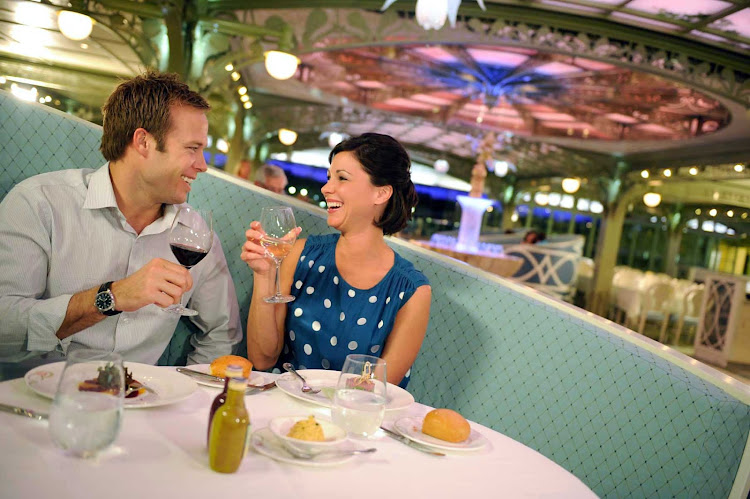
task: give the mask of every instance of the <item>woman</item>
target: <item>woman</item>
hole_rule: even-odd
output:
[[[386,360],[388,381],[406,386],[410,369],[420,349],[428,322],[431,292],[427,278],[385,244],[384,236],[397,232],[405,227],[417,202],[416,192],[410,178],[410,160],[404,148],[391,136],[369,133],[340,142],[330,153],[328,182],[321,188],[328,207],[327,223],[341,233],[299,239],[281,265],[281,291],[295,295],[295,301],[282,305],[267,304],[262,300],[275,290],[274,267],[258,242],[262,235],[259,222],[252,222],[241,257],[254,272],[254,286],[247,328],[248,357],[258,369],[268,369],[287,360],[298,367],[340,370],[347,355],[353,353],[376,355]]]

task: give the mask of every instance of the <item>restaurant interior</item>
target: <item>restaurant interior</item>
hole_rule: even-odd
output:
[[[149,68],[177,73],[211,102],[207,163],[240,181],[253,182],[264,163],[282,167],[288,179],[285,194],[321,213],[326,206],[319,189],[325,183],[329,149],[348,137],[371,131],[392,135],[408,149],[420,201],[408,226],[394,237],[411,246],[441,254],[529,288],[563,304],[603,317],[750,384],[750,37],[750,3],[745,0],[329,0],[172,0],[0,0],[0,91],[100,125],[102,104],[119,81]],[[738,287],[730,298],[715,296],[713,284],[722,279]],[[706,312],[726,300],[724,315]],[[541,236],[533,245],[524,240],[530,230]],[[709,321],[724,325],[719,334]]]

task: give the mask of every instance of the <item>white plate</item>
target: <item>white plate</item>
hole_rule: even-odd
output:
[[[471,429],[469,437],[466,441],[458,443],[454,443],[441,440],[425,434],[421,432],[423,418],[413,417],[400,418],[395,422],[394,426],[397,431],[411,440],[429,447],[437,449],[453,451],[473,451],[481,449],[487,445],[487,439],[474,429]]]
[[[291,373],[283,373],[277,378],[276,383],[279,388],[290,396],[319,405],[330,407],[332,402],[333,393],[339,378],[340,371],[310,369],[297,371],[307,380],[308,386],[321,389],[320,393],[314,394],[301,392],[302,382]],[[386,391],[387,395],[386,411],[393,411],[409,407],[414,401],[414,397],[407,391],[395,385],[388,383]]]
[[[251,445],[257,452],[278,461],[298,465],[316,467],[324,467],[342,464],[352,460],[357,456],[353,455],[335,456],[337,455],[322,455],[316,456],[310,459],[301,459],[297,458],[287,451],[279,440],[274,435],[269,428],[264,428],[253,432],[251,439]],[[342,446],[342,450],[349,448]]]
[[[258,386],[263,385],[268,382],[258,371],[251,371],[250,376],[248,380],[248,384]],[[194,381],[199,384],[223,389],[224,385],[224,381],[214,381],[206,379],[201,379],[195,376]],[[186,366],[188,368],[206,374],[211,374],[210,364],[199,364]]]
[[[160,406],[174,403],[183,400],[191,395],[197,388],[196,383],[191,379],[169,368],[160,367],[144,364],[129,362],[124,362],[125,367],[132,373],[134,379],[153,389],[156,393],[147,392],[137,397],[124,400],[124,408],[142,408]],[[54,398],[60,377],[66,362],[57,362],[36,367],[25,374],[24,379],[28,387],[38,394],[48,398]]]

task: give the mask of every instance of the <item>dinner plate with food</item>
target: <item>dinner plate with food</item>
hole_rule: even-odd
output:
[[[216,377],[224,379],[228,365],[239,365],[243,370],[243,376],[247,378],[248,385],[261,386],[270,381],[265,378],[259,371],[252,371],[252,364],[248,359],[234,355],[226,355],[216,359],[210,364],[200,364],[190,365],[185,368],[180,368],[179,371],[191,377],[198,383],[202,385],[219,388],[224,388],[224,380],[212,379]],[[191,371],[208,375],[204,376],[194,375]]]
[[[465,418],[458,413],[449,409],[435,409],[426,414],[424,418],[416,417],[408,417],[397,420],[394,425],[397,431],[414,442],[433,448],[450,451],[474,451],[484,448],[488,442],[486,438],[477,431],[473,429]]]
[[[128,374],[126,381],[126,397],[123,404],[125,408],[142,408],[166,405],[181,401],[190,396],[197,388],[196,383],[191,379],[181,375],[173,370],[145,364],[130,362],[124,362],[124,366]],[[25,374],[24,379],[27,386],[39,395],[49,398],[54,398],[60,378],[65,366],[65,361],[38,366]],[[97,390],[96,380],[92,379],[82,383],[81,390]]]
[[[318,393],[309,392],[304,394],[301,390],[302,382],[291,373],[283,373],[277,378],[276,383],[279,389],[293,397],[319,405],[330,407],[332,403],[335,390],[341,371],[314,369],[297,370],[305,379],[308,385],[314,389],[321,389]],[[386,391],[387,402],[385,411],[393,411],[407,408],[414,402],[414,398],[409,392],[394,384],[388,383]]]

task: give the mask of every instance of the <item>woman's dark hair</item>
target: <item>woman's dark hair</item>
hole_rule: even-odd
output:
[[[412,217],[412,209],[417,205],[418,199],[414,185],[411,180],[410,173],[411,162],[407,152],[397,140],[387,135],[375,133],[364,133],[341,142],[333,148],[329,156],[329,164],[338,152],[351,151],[369,176],[373,185],[380,187],[390,185],[393,189],[393,193],[386,206],[381,219],[375,222],[376,226],[382,229],[385,235],[393,234],[403,229]]]

